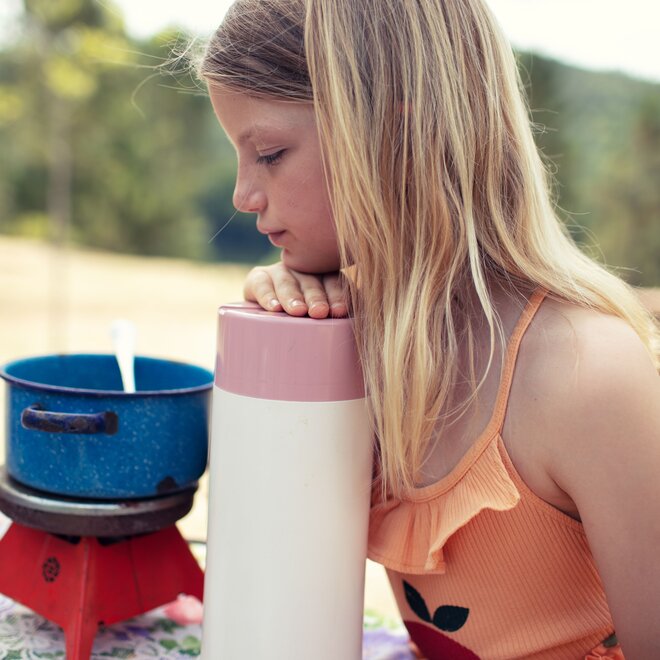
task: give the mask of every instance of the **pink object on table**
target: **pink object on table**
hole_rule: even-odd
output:
[[[203,616],[203,605],[196,597],[180,594],[176,600],[165,606],[164,611],[165,615],[180,625],[201,624]]]

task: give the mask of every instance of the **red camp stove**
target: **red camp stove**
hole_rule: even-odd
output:
[[[61,626],[65,632],[67,660],[87,660],[90,656],[98,626],[111,624],[138,615],[174,600],[181,592],[203,599],[203,573],[174,523],[190,511],[197,488],[196,482],[183,491],[146,499],[117,501],[75,499],[32,489],[9,477],[4,467],[0,465],[0,508],[13,522],[0,543],[0,592]]]

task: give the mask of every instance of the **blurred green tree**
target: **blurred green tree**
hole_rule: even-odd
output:
[[[536,139],[555,176],[558,210],[574,237],[584,250],[615,270],[631,284],[647,286],[660,286],[660,85],[630,78],[621,74],[584,71],[529,53],[520,53],[519,58],[527,88],[532,116],[538,127]]]
[[[234,153],[221,133],[207,100],[186,69],[169,56],[176,39],[188,42],[190,38],[170,30],[141,42],[129,39],[117,11],[110,4],[84,0],[24,0],[22,40],[12,48],[0,52],[0,141],[8,164],[0,176],[0,231],[75,242],[116,251],[197,258],[251,261],[272,250],[271,245],[254,231],[254,226],[231,208]]]

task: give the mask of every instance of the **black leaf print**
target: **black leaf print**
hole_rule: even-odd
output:
[[[438,607],[434,614],[432,624],[441,630],[448,632],[454,632],[460,629],[466,623],[469,613],[469,609],[461,607],[445,605]]]
[[[421,595],[414,587],[404,580],[403,583],[406,600],[411,609],[418,617],[424,621],[431,623],[431,619],[429,611],[425,602]]]

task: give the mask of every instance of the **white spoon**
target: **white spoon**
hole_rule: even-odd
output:
[[[115,354],[120,372],[124,390],[127,393],[136,393],[134,370],[134,359],[135,351],[136,329],[133,322],[126,320],[116,320],[112,323],[111,332]]]

